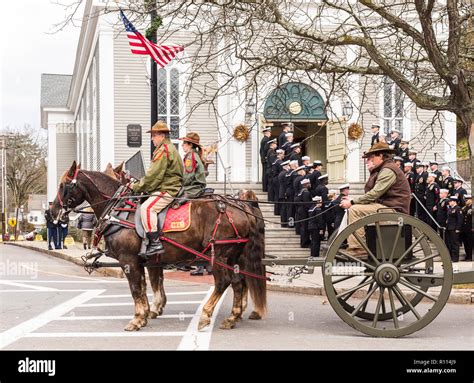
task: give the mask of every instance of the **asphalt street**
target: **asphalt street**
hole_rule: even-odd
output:
[[[133,316],[133,304],[126,280],[106,277],[90,276],[79,266],[38,252],[11,246],[0,246],[0,350],[185,350],[189,349],[238,350],[279,350],[283,349],[314,350],[474,350],[474,309],[472,305],[448,304],[434,322],[420,331],[404,338],[394,339],[372,338],[359,333],[340,320],[323,296],[315,296],[269,292],[268,316],[259,322],[246,319],[252,310],[250,306],[244,319],[232,330],[221,330],[218,325],[231,313],[232,293],[228,292],[214,316],[215,320],[206,331],[197,332],[197,323],[202,306],[212,290],[212,285],[201,283],[198,276],[195,283],[173,280],[165,280],[168,303],[162,317],[148,321],[148,326],[137,332],[124,332],[123,328]]]

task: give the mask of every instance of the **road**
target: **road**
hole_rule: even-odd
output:
[[[388,340],[368,337],[359,333],[340,320],[323,297],[269,292],[269,312],[267,317],[260,321],[243,320],[232,330],[221,330],[218,325],[230,312],[232,301],[232,292],[226,295],[211,327],[203,332],[196,332],[196,325],[203,302],[212,290],[212,286],[201,282],[198,276],[195,283],[167,279],[165,284],[169,302],[163,316],[149,321],[148,326],[134,333],[122,331],[133,315],[133,307],[126,280],[89,275],[77,265],[40,253],[12,246],[0,246],[0,350],[117,350],[238,349],[359,350],[474,350],[474,308],[469,305],[448,304],[434,322],[424,329],[408,337]]]

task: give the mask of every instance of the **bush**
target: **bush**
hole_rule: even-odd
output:
[[[81,243],[82,241],[82,230],[78,229],[77,228],[73,226],[69,226],[68,235],[69,235],[73,237],[75,241]]]
[[[45,227],[41,228],[38,232],[38,234],[42,235],[43,239],[43,240],[47,241],[47,229],[48,228]]]

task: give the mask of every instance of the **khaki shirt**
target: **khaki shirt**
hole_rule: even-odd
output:
[[[172,196],[176,196],[181,188],[183,177],[183,164],[178,152],[173,144],[169,140],[165,140],[160,146],[155,149],[150,167],[144,177],[137,183],[132,186],[134,192],[144,192],[150,194],[157,191],[162,192],[167,192]]]

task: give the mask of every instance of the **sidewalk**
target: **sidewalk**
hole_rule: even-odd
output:
[[[297,278],[288,283],[288,267],[285,266],[267,267],[267,271],[279,274],[271,277],[276,280],[267,284],[268,290],[313,295],[324,296],[324,286],[322,273],[320,269],[315,269],[312,274],[307,273],[303,273]],[[22,247],[37,251],[72,262],[83,267],[81,257],[87,252],[82,248],[82,244],[77,244],[73,247],[66,250],[48,250],[46,242],[26,241],[21,241],[17,242],[8,242],[4,244]],[[187,282],[191,282],[213,284],[213,277],[208,275],[197,277],[190,276],[188,272],[165,270],[165,278]],[[453,286],[448,303],[467,304],[474,304],[474,288],[457,288]],[[103,267],[93,272],[105,276],[109,276],[119,278],[124,278],[124,274],[120,268]],[[473,270],[473,262],[459,262],[453,265],[454,269],[460,271],[464,271]],[[103,256],[99,259],[103,262],[117,262],[112,258]],[[408,296],[412,293],[411,291],[403,290]],[[435,296],[436,294],[436,289],[430,289]]]

